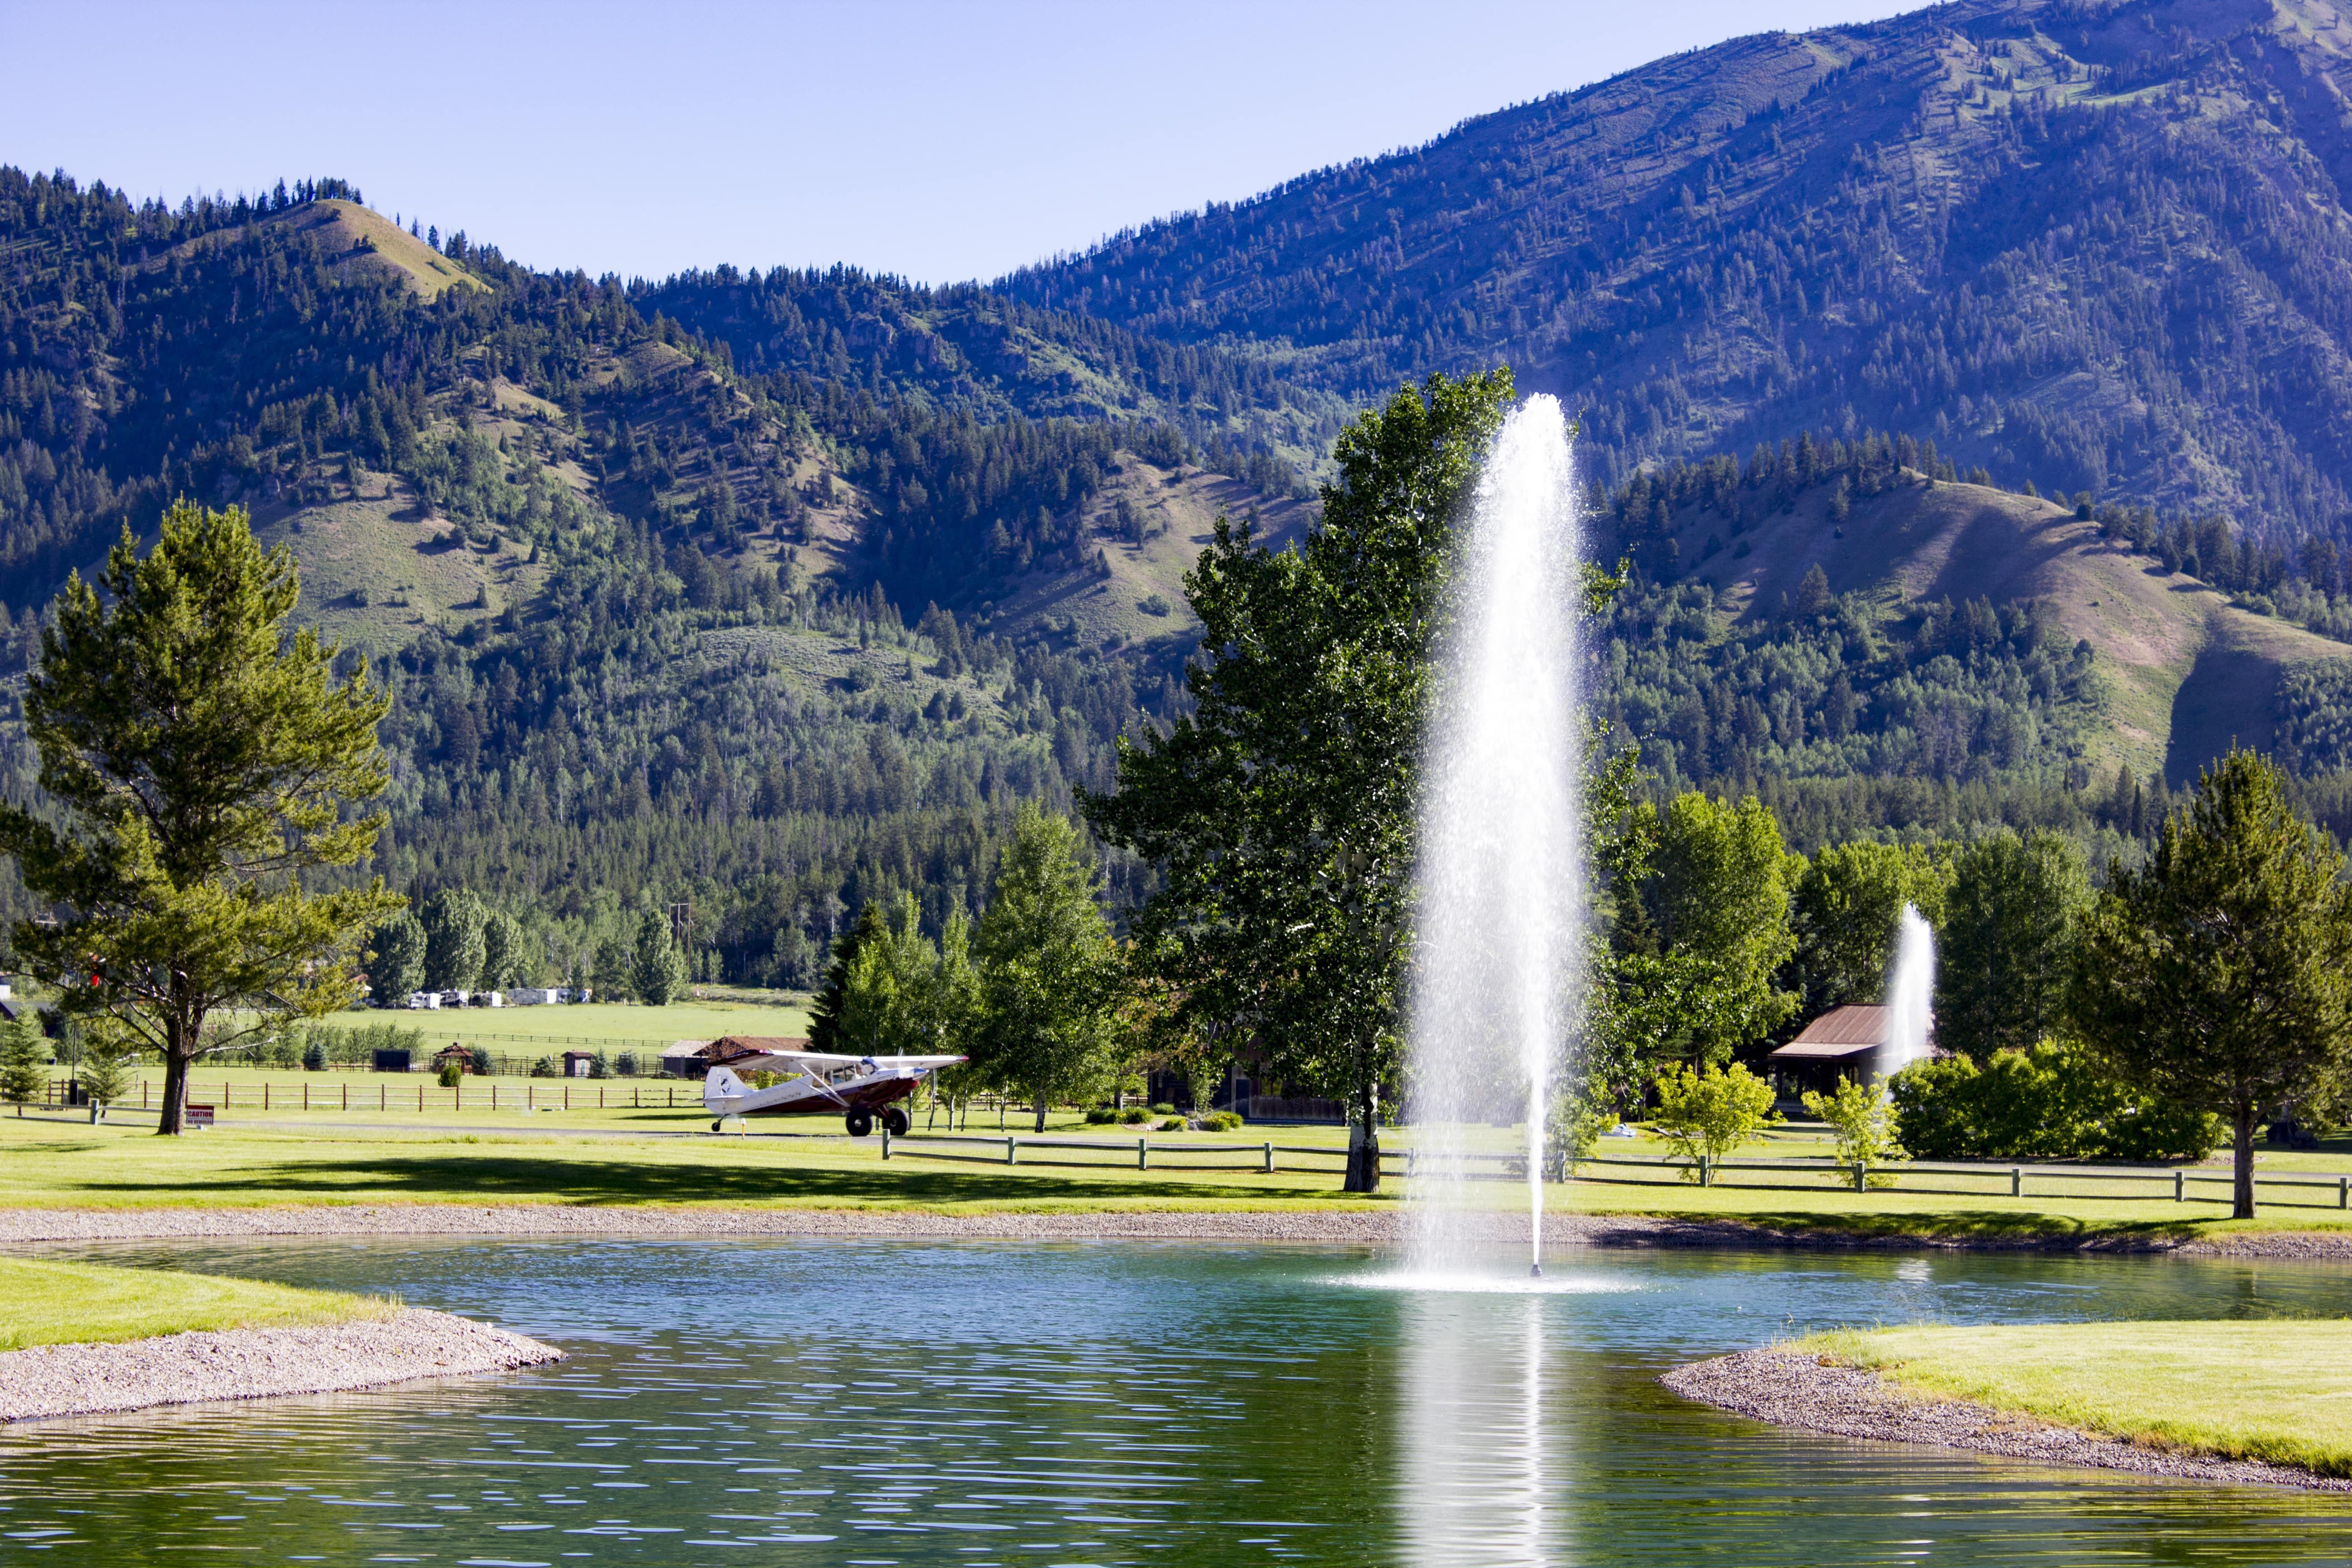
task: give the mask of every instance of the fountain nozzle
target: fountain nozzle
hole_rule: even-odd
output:
[[[1530,1266],[1530,1278],[1540,1278],[1543,1273],[1539,1263],[1535,1263]]]

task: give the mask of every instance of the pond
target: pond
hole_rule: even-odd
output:
[[[2352,1561],[2352,1498],[2176,1483],[1785,1433],[1679,1400],[1653,1381],[1674,1363],[1816,1327],[1883,1321],[2339,1315],[2352,1275],[2340,1268],[2137,1258],[1601,1251],[1563,1255],[1538,1288],[1497,1256],[1490,1290],[1399,1289],[1370,1250],[1200,1244],[987,1245],[906,1242],[366,1242],[77,1247],[68,1255],[385,1292],[560,1342],[570,1362],[514,1378],[20,1427],[0,1435],[0,1560],[186,1565],[200,1552],[260,1563],[606,1564],[1422,1564],[2308,1563]]]

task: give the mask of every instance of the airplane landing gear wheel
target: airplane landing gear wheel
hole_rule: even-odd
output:
[[[723,1119],[719,1120],[714,1120],[711,1125],[711,1131],[715,1133],[721,1131],[723,1122]]]
[[[856,1139],[869,1135],[872,1131],[873,1120],[871,1113],[865,1109],[856,1109],[848,1111],[844,1119],[848,1134]]]
[[[901,1137],[907,1135],[910,1129],[910,1120],[903,1108],[894,1105],[884,1110],[881,1120],[883,1126],[891,1136]]]

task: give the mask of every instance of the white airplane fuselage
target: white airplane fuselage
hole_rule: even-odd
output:
[[[706,1109],[715,1119],[775,1115],[833,1114],[842,1115],[854,1135],[862,1135],[878,1114],[893,1131],[905,1131],[904,1111],[889,1112],[895,1102],[909,1098],[932,1070],[964,1060],[953,1056],[855,1058],[793,1052],[762,1058],[788,1076],[764,1089],[748,1085],[727,1066],[712,1067],[706,1076],[703,1097]]]

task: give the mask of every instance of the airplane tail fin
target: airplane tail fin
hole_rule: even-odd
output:
[[[710,1068],[706,1077],[704,1094],[706,1107],[716,1111],[723,1100],[741,1098],[751,1091],[728,1067],[717,1066]]]

